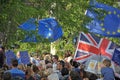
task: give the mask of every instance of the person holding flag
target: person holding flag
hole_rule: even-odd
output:
[[[103,77],[103,80],[115,80],[115,77],[114,72],[112,68],[110,68],[111,64],[111,61],[109,59],[105,59],[103,62],[103,67],[101,69],[101,73]]]

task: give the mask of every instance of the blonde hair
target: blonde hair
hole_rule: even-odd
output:
[[[52,61],[51,60],[51,59],[50,55],[46,55],[44,58],[44,60]]]
[[[109,59],[105,59],[103,62],[103,63],[106,67],[110,67],[111,65],[111,61]]]
[[[28,72],[27,76],[28,75],[32,76],[33,74],[33,69],[32,71],[31,67],[28,66],[26,70]]]
[[[24,64],[18,64],[18,69],[23,70],[21,71],[25,71],[25,67]]]

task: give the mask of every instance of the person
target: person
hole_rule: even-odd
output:
[[[18,51],[16,55],[18,62],[18,64],[22,64],[20,56],[20,51]]]
[[[101,69],[101,73],[103,77],[103,80],[114,80],[115,78],[114,72],[112,68],[110,68],[111,64],[111,61],[109,59],[105,59],[103,62],[103,67]]]
[[[73,60],[70,61],[70,62],[72,66],[72,70],[77,72],[80,73],[80,70],[79,65],[81,65],[77,62]]]
[[[18,60],[17,59],[13,59],[12,62],[12,69],[5,71],[4,75],[6,72],[10,72],[12,76],[12,78],[21,77],[19,78],[25,79],[25,72],[23,72],[23,71],[18,69],[17,66],[18,68]]]
[[[57,63],[59,59],[60,58],[56,55],[53,55],[52,59],[53,63],[53,71],[56,71],[57,69]]]
[[[32,69],[34,73],[33,74],[33,78],[34,76],[35,80],[40,80],[41,78],[41,76],[37,73],[39,72],[39,68],[35,65],[34,66],[33,64]]]
[[[74,71],[70,71],[69,76],[69,80],[82,80],[79,74],[77,73],[79,72]]]
[[[65,66],[65,62],[62,60],[61,60],[57,62],[57,70],[60,70],[61,72],[62,68],[66,67]]]
[[[5,61],[5,53],[4,55],[5,51],[5,48],[2,46],[0,46],[0,67],[1,69]]]
[[[73,60],[72,54],[73,53],[69,50],[65,53],[64,57],[64,61],[69,63],[72,58]]]
[[[7,73],[3,74],[3,80],[12,80],[12,76],[10,72],[5,72]]]
[[[65,67],[65,62],[62,60],[61,60],[57,62],[57,66],[56,73],[58,74],[59,78],[59,80],[62,80],[61,70]]]
[[[53,69],[52,68],[48,68],[47,71],[48,74],[49,72],[47,79],[50,80],[59,80],[59,77],[57,73],[53,71]]]
[[[25,75],[25,80],[34,80],[36,79],[32,76],[33,74],[33,72],[30,66],[28,66],[25,73],[26,77]]]
[[[82,79],[83,80],[89,80],[88,77],[87,73],[84,69],[80,69],[80,76]]]
[[[62,68],[61,72],[62,76],[62,80],[68,80],[69,74],[69,70],[66,68]]]

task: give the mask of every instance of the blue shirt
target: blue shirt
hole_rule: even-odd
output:
[[[114,80],[115,79],[114,74],[114,72],[112,68],[107,67],[103,67],[101,70],[101,74],[103,75],[103,80]]]
[[[5,72],[10,72],[13,78],[18,76],[24,79],[25,79],[25,72],[22,72],[24,71],[17,69],[19,68],[14,68]]]
[[[21,58],[16,59],[18,60],[18,64],[21,64],[22,63]]]

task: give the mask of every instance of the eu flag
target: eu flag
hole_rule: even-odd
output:
[[[120,66],[120,51],[116,49],[115,49],[114,53],[112,57],[112,61],[113,61]]]
[[[29,64],[30,62],[30,58],[27,51],[20,51],[20,58],[22,63],[25,64]]]
[[[49,40],[51,42],[55,41],[60,38],[63,34],[62,29],[58,23],[54,18],[45,18],[47,19],[43,19],[39,21],[38,32],[38,34],[44,38]]]
[[[12,61],[12,59],[16,59],[16,56],[12,50],[8,50],[8,52],[7,50],[5,54],[6,58],[6,64],[10,66]]]
[[[35,35],[33,33],[30,37],[30,35],[26,35],[24,40],[21,41],[23,42],[37,42],[38,41]]]
[[[27,31],[35,30],[36,28],[35,21],[37,20],[35,18],[31,18],[25,22],[18,27],[22,29],[24,30]]]
[[[87,27],[85,28],[88,28],[90,32],[92,32],[103,35],[103,36],[114,37],[120,37],[120,10],[111,6],[108,6],[108,5],[96,2],[95,1],[92,9],[92,10],[87,10],[86,15],[92,18],[93,20],[85,26]],[[94,10],[95,9],[99,9],[103,10],[107,12],[106,16],[105,13],[102,14],[104,18],[101,20],[97,17],[100,17],[98,15]]]

